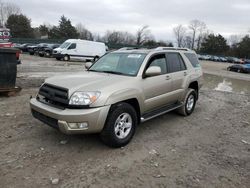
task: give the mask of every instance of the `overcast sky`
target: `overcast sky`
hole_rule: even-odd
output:
[[[173,41],[174,37],[172,31],[173,27],[179,24],[187,25],[190,20],[197,19],[205,22],[210,30],[216,33],[220,33],[226,37],[232,34],[246,34],[250,29],[250,0],[41,0],[7,0],[7,2],[12,2],[20,6],[23,13],[32,19],[32,26],[38,26],[43,23],[58,24],[59,17],[63,14],[72,21],[73,24],[81,23],[92,32],[97,33],[104,34],[106,30],[123,30],[135,33],[137,29],[143,25],[149,25],[152,33],[156,39],[168,40]]]

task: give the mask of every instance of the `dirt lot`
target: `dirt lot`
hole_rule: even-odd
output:
[[[100,142],[98,135],[86,135],[70,136],[64,135],[32,118],[29,108],[29,101],[30,95],[35,95],[41,82],[46,77],[67,72],[80,71],[84,67],[79,63],[72,63],[58,62],[51,59],[33,57],[24,54],[22,58],[23,64],[18,67],[18,76],[17,85],[22,86],[23,90],[15,97],[0,97],[0,187],[139,187],[229,187],[246,188],[250,187],[250,84],[250,75],[244,75],[237,73],[228,73],[225,69],[227,65],[208,62],[201,62],[205,73],[205,84],[201,92],[200,99],[194,112],[191,116],[185,118],[174,113],[167,114],[140,125],[132,142],[124,148],[116,149],[108,148]],[[231,79],[237,77],[241,80]]]

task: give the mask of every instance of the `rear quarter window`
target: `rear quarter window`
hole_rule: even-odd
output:
[[[188,59],[194,68],[200,67],[199,61],[197,55],[192,53],[184,53],[184,54]]]

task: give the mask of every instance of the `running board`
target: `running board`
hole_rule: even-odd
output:
[[[183,107],[183,103],[177,103],[172,105],[171,105],[160,108],[161,109],[154,110],[150,112],[145,114],[141,117],[141,121],[142,123],[149,120],[162,115],[176,109],[181,107],[182,105]]]

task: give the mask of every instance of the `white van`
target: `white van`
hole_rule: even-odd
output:
[[[68,39],[70,40],[66,40],[62,45],[57,48],[56,47],[53,51],[53,57],[54,57],[58,60],[64,59],[62,60],[68,61],[72,58],[78,58],[86,60],[95,60],[102,56],[106,53],[106,47],[104,43],[91,41],[76,39]]]

